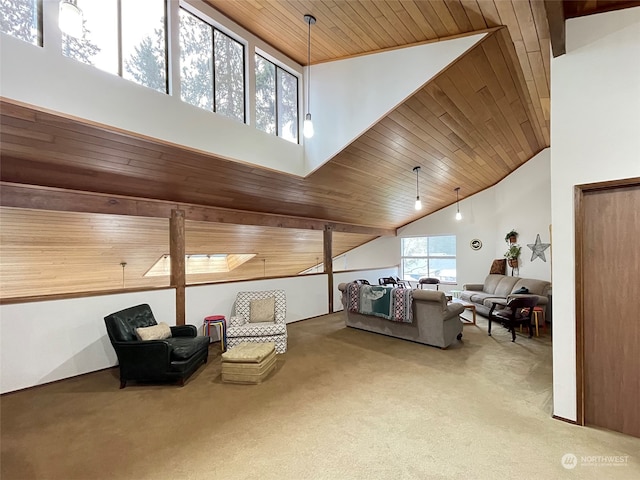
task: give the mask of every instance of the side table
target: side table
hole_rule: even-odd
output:
[[[226,333],[226,320],[225,316],[221,315],[212,315],[204,318],[203,329],[203,334],[210,337],[210,329],[212,325],[217,326],[221,345],[221,349],[223,352],[226,351],[227,338]]]
[[[453,298],[450,302],[452,303],[456,303],[464,306],[465,309],[471,311],[473,320],[470,323],[468,320],[461,318],[463,322],[463,323],[477,325],[476,320],[476,306],[473,304],[469,302],[464,301],[457,298]]]

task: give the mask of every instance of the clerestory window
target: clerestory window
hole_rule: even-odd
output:
[[[62,33],[62,51],[65,56],[112,73],[163,93],[167,93],[166,0],[148,0],[144,2],[113,0],[77,0],[77,4],[83,14],[82,36],[78,38]]]
[[[61,49],[64,56],[135,82],[163,93],[169,93],[168,28],[168,0],[76,0],[83,17],[82,34],[78,38],[61,32]],[[179,63],[174,66],[179,69],[181,99],[187,103],[247,123],[247,111],[246,46],[244,42],[204,20],[207,16],[192,7],[179,7],[178,12]],[[249,74],[255,75],[255,128],[294,143],[299,143],[298,77],[267,58],[268,53],[255,54],[255,70]],[[0,0],[0,31],[35,45],[43,46],[43,22],[48,27],[54,19],[51,14],[56,9],[44,8],[49,0]],[[43,13],[49,17],[43,20]]]
[[[41,0],[0,0],[0,31],[4,33],[37,46],[42,46],[42,4]]]
[[[246,122],[245,111],[245,86],[244,71],[245,59],[244,55],[245,49],[244,45],[181,7],[179,32],[180,42],[180,65],[181,99],[189,104],[224,115],[242,122]]]
[[[298,143],[298,78],[256,53],[255,59],[256,91],[256,128],[270,134],[276,135],[294,143]]]

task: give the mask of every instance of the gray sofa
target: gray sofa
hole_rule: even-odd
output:
[[[497,274],[489,274],[486,278],[483,284],[463,284],[463,290],[460,294],[460,299],[471,303],[476,306],[476,311],[484,316],[488,316],[490,310],[493,302],[497,300],[502,300],[506,301],[508,297],[522,295],[512,293],[526,286],[529,292],[526,295],[534,295],[538,297],[538,306],[540,306],[545,310],[544,315],[547,322],[551,322],[551,311],[550,307],[551,293],[551,283],[543,280],[522,278]]]
[[[346,297],[346,283],[341,283],[337,286],[342,293],[342,302],[346,326],[442,348],[446,348],[462,336],[463,323],[458,316],[465,310],[462,304],[448,304],[444,292],[427,290],[413,290],[413,323],[401,323],[370,315],[366,315],[348,311]]]

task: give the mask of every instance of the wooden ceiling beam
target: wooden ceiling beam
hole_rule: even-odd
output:
[[[328,227],[335,232],[362,234],[376,236],[396,236],[396,229],[374,227],[309,218],[246,211],[133,197],[86,192],[56,188],[21,184],[9,182],[0,182],[0,205],[6,207],[60,211],[123,215],[162,218],[170,218],[172,209],[185,210],[185,219],[194,221],[287,228],[323,231]]]
[[[565,17],[563,4],[562,0],[544,0],[544,4],[548,23],[553,55],[554,58],[558,57],[566,53],[565,28]]]

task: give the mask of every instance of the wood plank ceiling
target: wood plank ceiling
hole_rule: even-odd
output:
[[[381,228],[396,228],[455,202],[454,188],[459,187],[461,200],[493,185],[549,145],[550,65],[549,34],[543,1],[530,0],[377,0],[206,0],[212,7],[302,65],[306,64],[307,28],[302,15],[312,13],[318,20],[312,31],[311,64],[457,36],[496,27],[482,41],[309,177],[299,178],[197,152],[82,121],[4,100],[0,101],[2,181],[286,215]],[[321,256],[320,232],[213,224],[191,227],[194,232],[205,231],[197,248],[228,254],[239,244],[243,253],[260,254],[246,265],[246,275],[224,279],[261,277],[264,272],[260,255],[301,252],[294,263],[282,257],[267,261],[267,275],[295,274],[314,265]],[[134,252],[118,252],[106,236],[91,243],[104,247],[93,254],[108,259],[109,271],[103,271],[113,289],[121,285],[120,261],[126,261],[129,275],[146,271],[166,250],[166,245],[151,238],[142,243],[153,245],[137,265]],[[20,256],[20,245],[38,250],[20,234],[20,223],[36,232],[32,211],[2,208],[2,266],[11,265],[11,257]],[[159,232],[156,219],[130,220],[122,218],[107,223],[141,238]],[[372,237],[351,235],[338,239],[334,254],[341,253]],[[418,215],[413,209],[416,164],[422,167],[420,182],[424,208]],[[35,224],[54,225],[49,234],[65,230],[58,213],[47,220],[41,217]],[[88,239],[95,233],[89,216],[84,221]],[[254,241],[246,245],[247,227]],[[140,278],[127,286],[147,284]],[[273,245],[282,245],[281,252],[273,252]],[[27,294],[18,288],[12,295]]]
[[[517,55],[516,63],[523,74],[527,92],[532,100],[536,120],[542,132],[545,146],[549,145],[550,96],[549,91],[550,64],[549,34],[543,1],[532,0],[384,0],[233,0],[204,0],[210,5],[302,65],[307,63],[307,26],[302,17],[308,12],[316,17],[317,22],[312,29],[311,64],[339,59],[427,41],[432,41],[499,26],[506,26]]]
[[[149,277],[144,275],[153,264],[169,252],[169,219],[130,216],[35,210],[0,207],[0,244],[0,271],[3,299],[46,294],[169,286],[169,276]],[[188,284],[296,275],[305,269],[323,262],[323,235],[322,231],[187,221],[185,226],[186,254],[254,254],[255,257],[228,273],[186,275]],[[332,256],[336,257],[373,238],[369,235],[334,232]],[[338,262],[337,266],[344,266],[345,262]],[[121,262],[126,262],[123,272]]]

